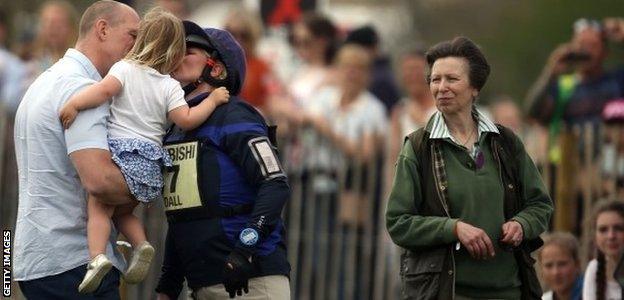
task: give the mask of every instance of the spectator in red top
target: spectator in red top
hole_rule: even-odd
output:
[[[245,51],[247,68],[247,76],[241,92],[241,97],[260,111],[264,111],[269,97],[277,88],[277,80],[268,64],[256,55],[256,46],[258,41],[262,34],[262,24],[258,16],[244,9],[237,9],[230,12],[226,19],[224,29],[231,33]]]

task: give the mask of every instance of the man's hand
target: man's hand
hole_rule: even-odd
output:
[[[564,60],[565,56],[569,54],[573,49],[571,44],[566,43],[558,46],[550,55],[547,62],[546,67],[550,72],[552,76],[557,76],[565,72],[570,68],[569,64]]]
[[[481,229],[461,221],[457,221],[456,228],[457,236],[461,244],[465,246],[471,256],[476,259],[486,259],[489,257],[494,257],[495,253],[493,245],[491,240],[487,234]]]
[[[624,18],[606,18],[603,22],[604,26],[604,30],[606,37],[610,40],[615,42],[620,43],[624,42]]]
[[[521,224],[514,220],[507,222],[502,225],[502,235],[501,242],[512,246],[516,247],[520,245],[523,239],[523,230]]]
[[[245,293],[249,293],[248,285],[248,281],[254,270],[251,256],[248,256],[234,249],[227,258],[226,261],[223,274],[223,283],[227,292],[229,293],[230,298],[235,298],[236,295],[241,296]]]

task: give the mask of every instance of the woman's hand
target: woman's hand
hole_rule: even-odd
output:
[[[66,103],[62,108],[59,114],[60,116],[60,120],[64,128],[64,129],[68,129],[76,118],[78,111],[75,106],[74,106],[69,103]]]
[[[514,220],[507,222],[502,225],[502,237],[501,242],[511,245],[515,247],[519,246],[523,239],[523,230],[521,224]]]
[[[476,259],[486,259],[489,257],[494,257],[495,255],[494,248],[491,240],[487,234],[481,229],[461,221],[458,221],[456,225],[456,230],[457,236],[461,244],[465,246],[471,256]]]

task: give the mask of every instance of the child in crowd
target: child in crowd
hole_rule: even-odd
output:
[[[162,139],[171,121],[185,130],[191,130],[203,123],[217,106],[229,100],[229,92],[224,88],[218,88],[197,106],[190,108],[186,103],[180,83],[168,75],[180,67],[186,51],[182,21],[161,9],[156,8],[147,13],[141,22],[135,45],[125,59],[113,65],[107,75],[100,81],[71,97],[59,113],[64,127],[68,129],[79,111],[99,106],[112,98],[108,123],[109,145],[113,161],[117,164],[125,178],[129,191],[136,200],[145,203],[161,198],[163,183],[162,166],[171,166],[171,159],[162,146]],[[154,255],[154,249],[147,241],[141,221],[131,213],[139,202],[135,201],[125,205],[113,206],[102,204],[94,195],[89,195],[87,232],[89,250],[91,258],[86,275],[78,288],[81,293],[91,292],[97,289],[106,273],[111,269],[112,264],[105,255],[105,248],[111,232],[110,223],[111,218],[133,246],[133,255],[124,276],[125,283],[138,283],[145,278]]]
[[[538,259],[544,283],[551,289],[542,296],[542,300],[566,299],[575,300],[581,300],[583,282],[582,280],[579,255],[579,245],[578,241],[571,233],[565,232],[555,232],[549,234],[544,237],[544,244],[538,253]]]

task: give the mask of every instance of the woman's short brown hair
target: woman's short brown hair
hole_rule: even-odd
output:
[[[485,84],[490,72],[490,67],[479,47],[472,41],[465,37],[457,37],[452,40],[441,42],[430,48],[426,53],[426,58],[429,68],[429,73],[427,76],[427,81],[430,82],[430,75],[431,69],[436,60],[448,57],[457,57],[466,59],[468,61],[469,69],[469,79],[470,85],[480,91]]]

